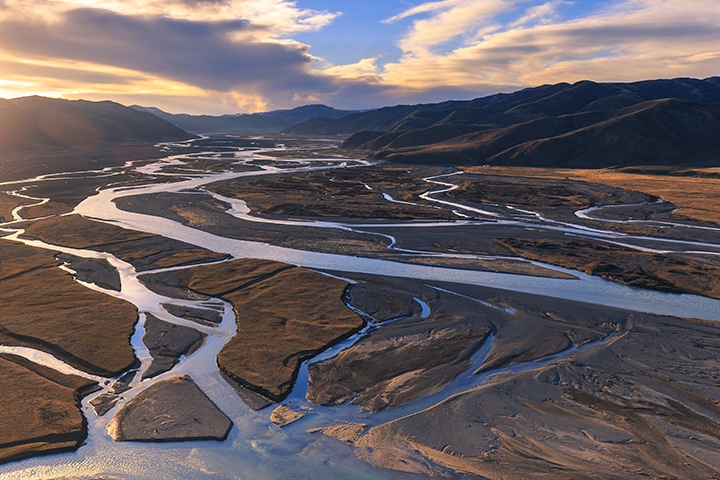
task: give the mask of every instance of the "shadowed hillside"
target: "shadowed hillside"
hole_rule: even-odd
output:
[[[590,167],[648,164],[678,164],[711,165],[720,164],[720,76],[703,80],[685,78],[627,83],[599,83],[584,81],[573,84],[564,83],[525,89],[511,94],[499,94],[470,101],[408,106],[403,105],[348,115],[339,119],[316,118],[283,130],[287,134],[351,135],[343,144],[343,148],[367,151],[374,158],[406,163],[452,163],[506,165]]]
[[[81,100],[73,101],[32,96],[9,100],[0,100],[0,149],[3,153],[31,149],[38,146],[75,147],[105,142],[125,142],[129,141],[156,142],[188,139],[192,136],[175,126],[151,114],[135,110],[110,101],[92,102]]]
[[[600,114],[579,114],[539,119],[508,127],[463,135],[425,146],[405,147],[397,145],[397,139],[385,148],[380,149],[374,156],[396,162],[425,163],[479,163],[492,165],[597,168],[624,165],[713,165],[720,164],[720,104],[705,105],[674,99],[665,99],[641,103],[635,106]]]

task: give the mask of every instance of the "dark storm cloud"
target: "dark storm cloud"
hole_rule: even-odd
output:
[[[105,10],[87,8],[66,12],[57,22],[49,23],[38,21],[32,24],[7,20],[0,23],[0,43],[5,51],[23,57],[66,59],[108,65],[156,75],[212,90],[226,91],[245,86],[268,93],[283,88],[325,91],[333,86],[324,78],[307,73],[312,61],[307,47],[297,44],[281,44],[253,40],[253,33],[261,33],[260,29],[243,20],[197,22],[159,17],[126,16]],[[243,34],[244,41],[232,40],[233,34]]]

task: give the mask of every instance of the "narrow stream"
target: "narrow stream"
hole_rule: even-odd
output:
[[[574,213],[578,218],[609,223],[631,223],[660,228],[674,227],[681,228],[715,231],[720,231],[720,227],[713,227],[705,225],[696,225],[673,222],[661,220],[643,220],[639,219],[621,220],[604,218],[591,215],[592,213],[607,210],[622,208],[646,206],[665,203],[663,200],[660,199],[655,202],[650,202],[635,204],[605,205],[591,207],[579,210]]]

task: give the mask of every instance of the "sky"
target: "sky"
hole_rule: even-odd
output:
[[[107,100],[157,107],[173,113],[214,114],[258,112],[320,102],[341,109],[366,109],[389,105],[469,99],[543,84],[584,80],[624,82],[658,78],[692,77],[703,78],[720,74],[720,0],[191,0],[0,0],[0,98],[40,95],[72,99]]]

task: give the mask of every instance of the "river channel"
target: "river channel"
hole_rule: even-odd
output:
[[[255,412],[245,405],[220,375],[215,361],[217,354],[236,332],[236,319],[231,305],[220,299],[197,301],[172,299],[150,291],[138,279],[139,273],[129,264],[105,252],[68,248],[19,237],[23,233],[9,222],[0,227],[13,233],[7,239],[80,257],[105,259],[120,272],[121,291],[106,290],[93,284],[82,284],[133,303],[141,313],[132,344],[141,366],[130,383],[131,389],[124,394],[125,402],[158,381],[180,374],[187,374],[235,424],[226,441],[151,443],[114,442],[106,430],[109,422],[123,402],[99,418],[88,402],[108,389],[116,379],[97,379],[105,389],[88,396],[83,402],[83,412],[88,421],[89,435],[85,444],[75,452],[33,458],[0,466],[1,479],[96,478],[169,479],[186,478],[209,479],[260,479],[291,478],[333,479],[416,478],[410,475],[378,469],[357,459],[350,446],[318,434],[306,434],[309,428],[347,421],[374,425],[416,412],[482,383],[491,375],[503,375],[503,371],[473,376],[492,346],[492,336],[474,356],[472,368],[438,393],[405,406],[372,415],[353,406],[319,407],[309,404],[304,397],[307,390],[307,361],[303,366],[296,385],[286,404],[314,409],[303,421],[280,429],[269,421],[271,408]],[[380,259],[300,250],[224,237],[178,223],[171,219],[121,210],[114,201],[124,197],[168,193],[194,195],[213,182],[246,176],[277,175],[291,170],[296,172],[367,165],[366,161],[335,158],[286,159],[274,166],[256,150],[236,149],[232,162],[243,165],[262,157],[265,161],[260,170],[186,173],[168,173],[167,167],[181,165],[186,159],[218,158],[217,152],[172,156],[140,167],[126,166],[148,175],[177,177],[176,181],[126,187],[105,187],[79,204],[72,213],[133,230],[159,235],[239,258],[253,258],[285,262],[342,277],[343,274],[372,274],[434,282],[475,285],[650,313],[720,321],[720,301],[693,295],[664,293],[633,288],[575,271],[543,265],[576,278],[551,278],[394,262]],[[376,222],[351,223],[274,220],[254,216],[243,201],[213,195],[229,205],[228,214],[246,220],[281,225],[336,229],[387,237],[391,248],[395,248],[395,238],[374,230],[391,225],[396,228],[445,228],[473,223],[468,214],[488,215],[495,224],[522,225],[561,231],[571,235],[582,234],[643,250],[643,238],[542,219],[530,210],[509,215],[434,198],[452,188],[452,176],[428,178],[428,192],[421,197],[458,211],[457,222]],[[149,379],[140,379],[152,360],[142,340],[147,313],[167,322],[194,328],[209,336],[204,345],[165,374]],[[211,308],[222,312],[222,322],[216,327],[202,326],[172,315],[161,305],[169,303],[196,308]],[[0,345],[0,352],[12,353],[57,370],[84,374],[42,352]],[[720,245],[665,239],[666,248],[710,255],[720,255]],[[330,357],[360,339],[366,330],[310,361],[317,361]],[[534,368],[560,358],[552,357],[507,368],[515,372]],[[416,298],[424,318],[430,314],[428,305]],[[49,176],[49,180],[80,175],[76,172]],[[24,220],[21,206],[13,212],[14,221]],[[112,170],[91,173],[108,175],[108,185],[113,181]],[[461,256],[426,252],[427,256]],[[382,194],[388,202],[398,202],[387,194]],[[162,270],[142,271],[142,275],[156,273]],[[37,197],[37,205],[49,201]],[[589,210],[577,216],[585,219]]]

